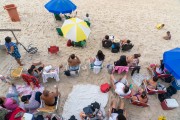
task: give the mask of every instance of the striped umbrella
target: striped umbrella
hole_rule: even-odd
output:
[[[73,41],[77,42],[85,40],[87,40],[88,37],[90,33],[91,32],[89,27],[86,22],[85,22],[82,20],[78,18],[70,18],[72,19],[67,19],[63,24],[61,28],[62,31],[65,38],[69,39]]]

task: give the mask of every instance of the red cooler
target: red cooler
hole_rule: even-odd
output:
[[[161,103],[162,109],[165,110],[171,110],[177,107],[179,107],[179,105],[175,99],[166,99],[162,102]]]

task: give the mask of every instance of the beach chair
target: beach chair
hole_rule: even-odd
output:
[[[23,67],[21,66],[17,67],[19,68],[14,69],[10,69],[10,77],[15,78],[20,78],[23,70]]]
[[[47,106],[42,99],[41,102],[40,108],[37,109],[38,112],[42,112],[52,114],[52,113],[56,113],[58,109],[59,104],[60,96],[58,96],[56,101],[56,105],[54,106]]]
[[[27,74],[23,74],[21,75],[23,79],[27,84],[28,85],[32,87],[33,89],[34,87],[34,86],[39,88],[40,87],[39,80],[35,77]]]
[[[128,73],[129,69],[129,67],[127,66],[114,66],[112,73],[117,72],[118,74],[122,74],[120,73],[124,72]]]
[[[71,71],[70,72],[70,75],[73,76],[79,76],[80,71],[81,67],[81,64],[80,64],[78,69],[76,70],[70,70],[70,68],[67,62],[66,69],[67,70]]]
[[[145,82],[143,82],[145,90],[146,90],[146,94],[147,93],[150,95],[157,94],[161,94],[166,93],[166,90],[161,90],[155,89],[151,89],[146,86]]]
[[[144,107],[148,107],[149,105],[150,104],[140,102],[140,101],[135,100],[135,101],[130,100],[130,103],[137,106]]]
[[[100,65],[96,66],[89,62],[89,69],[91,70],[96,74],[100,73],[100,71],[101,71],[103,67],[103,63]]]

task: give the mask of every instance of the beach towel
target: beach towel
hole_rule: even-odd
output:
[[[20,92],[22,95],[22,96],[31,94],[32,90],[30,86],[22,85],[16,85],[16,88],[19,94]],[[34,91],[35,91],[38,92],[36,91],[43,92],[44,88],[45,87],[40,86],[39,88],[35,87]],[[13,92],[12,87],[10,87],[8,93],[14,93],[14,90]]]
[[[76,119],[80,120],[80,115],[79,117],[80,112],[82,112],[84,107],[85,107],[96,101],[101,104],[101,106],[103,109],[103,113],[105,114],[104,108],[106,105],[108,101],[108,93],[102,93],[99,88],[99,86],[88,84],[84,85],[77,85],[73,86],[72,92],[69,94],[64,106],[62,117],[63,115],[63,118],[68,119],[73,115],[77,118]]]

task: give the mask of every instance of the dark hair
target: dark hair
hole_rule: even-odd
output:
[[[117,66],[127,66],[126,57],[125,55],[121,55],[119,61],[119,65]]]
[[[170,31],[167,31],[167,34],[170,34]]]
[[[137,58],[141,56],[141,54],[134,54],[134,58]]]
[[[156,76],[154,76],[153,79],[154,82],[157,82],[158,81],[158,77]]]
[[[129,88],[126,84],[124,88],[124,93],[128,93],[129,89]]]
[[[99,50],[96,56],[100,61],[103,61],[105,58],[105,56],[101,50]]]
[[[162,27],[166,26],[164,25],[166,24],[162,24]]]
[[[89,15],[90,14],[86,13],[86,17],[89,17]]]
[[[107,39],[108,41],[109,37],[108,34],[107,36],[106,34],[105,39]]]
[[[34,69],[28,69],[28,73],[31,74],[32,74],[33,70]]]
[[[70,57],[72,59],[76,58],[75,57],[75,54],[71,54]]]
[[[3,105],[4,101],[3,102],[2,98],[0,98],[0,105]]]
[[[11,41],[11,39],[8,35],[5,39],[6,43],[10,43]]]
[[[143,99],[147,97],[146,92],[144,90],[141,95],[141,96]]]
[[[21,99],[22,102],[27,102],[28,101],[28,97],[26,96],[22,96]]]
[[[127,43],[130,43],[132,41],[128,40],[127,39]]]
[[[117,117],[117,120],[126,120],[125,116],[123,114],[119,114]]]

